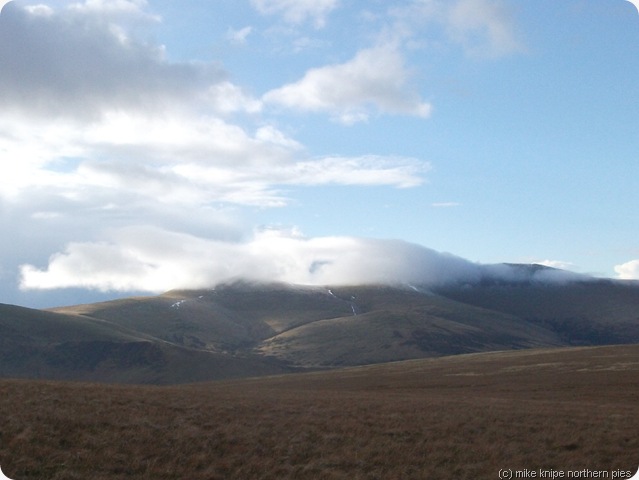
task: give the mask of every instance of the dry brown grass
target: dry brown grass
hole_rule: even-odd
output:
[[[359,368],[338,371],[176,387],[139,387],[8,380],[0,381],[0,466],[13,479],[309,479],[497,479],[499,468],[636,470],[639,462],[639,346],[472,355]]]

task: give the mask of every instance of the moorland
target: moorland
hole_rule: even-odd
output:
[[[0,465],[6,475],[15,480],[40,479],[198,479],[497,479],[501,469],[576,471],[580,470],[636,472],[639,459],[639,345],[525,350],[471,354],[297,374],[172,386],[134,386],[36,380],[0,380]]]

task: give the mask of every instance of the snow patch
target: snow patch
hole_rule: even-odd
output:
[[[173,303],[171,306],[171,308],[174,308],[179,309],[181,305],[187,301],[186,299]]]

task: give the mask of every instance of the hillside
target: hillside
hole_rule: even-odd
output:
[[[274,357],[286,363],[305,367],[354,365],[478,351],[557,345],[562,343],[552,331],[523,321],[519,317],[463,304],[428,292],[402,287],[397,288],[376,286],[322,288],[238,283],[206,291],[172,291],[158,297],[131,299],[59,309],[56,311],[112,322],[176,344],[227,353],[252,350],[262,355]]]
[[[516,316],[468,305],[437,295],[408,288],[374,287],[337,287],[331,290],[331,295],[351,302],[354,312],[347,316],[312,322],[287,330],[263,341],[258,350],[266,355],[271,355],[297,365],[312,366],[335,366],[358,365],[437,356],[494,350],[516,349],[560,345],[560,340],[551,330],[531,324]]]
[[[239,377],[287,372],[285,367],[249,355],[232,357],[214,352],[187,348],[160,340],[150,335],[103,320],[0,304],[0,377],[96,381],[102,382],[166,384]]]
[[[573,345],[588,345],[626,343],[635,343],[639,338],[639,282],[618,282],[607,280],[593,280],[561,284],[543,283],[489,282],[457,288],[451,287],[437,289],[438,293],[451,299],[470,305],[516,316],[534,324],[545,327],[557,333],[563,343]]]
[[[0,358],[0,375],[6,377],[72,379],[118,382],[177,383],[288,372],[300,368],[329,368],[488,351],[581,345],[639,343],[639,283],[602,280],[547,282],[534,280],[541,267],[519,269],[523,274],[507,281],[489,277],[478,283],[437,287],[403,286],[306,287],[280,284],[233,283],[206,290],[168,292],[160,296],[134,298],[41,311],[0,305],[0,324],[3,352]]]
[[[498,479],[501,471],[534,471],[579,472],[585,469],[607,473],[608,478],[629,478],[637,469],[639,414],[639,345],[602,347],[578,347],[470,354],[299,374],[167,387],[107,385],[36,381],[0,380],[0,410],[12,413],[0,417],[0,465],[7,476],[20,480],[90,478],[222,480],[231,478],[316,480],[357,479]]]

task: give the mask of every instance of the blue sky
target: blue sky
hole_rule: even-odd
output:
[[[639,129],[639,12],[628,0],[407,0],[399,1],[311,0],[44,0],[17,0],[6,4],[0,16],[0,216],[5,234],[0,242],[0,302],[43,306],[179,288],[201,288],[237,277],[315,284],[366,282],[432,281],[434,271],[456,270],[459,260],[470,266],[503,262],[540,263],[598,277],[639,279],[638,175]]]

